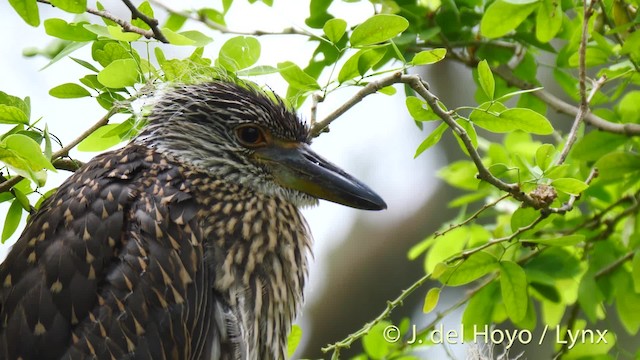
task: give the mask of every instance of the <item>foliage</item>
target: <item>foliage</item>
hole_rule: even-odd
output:
[[[98,4],[98,9],[87,8],[84,1],[51,1],[61,11],[99,15],[71,22],[56,17],[42,21],[45,32],[62,44],[43,52],[54,62],[68,56],[88,71],[86,76],[52,88],[50,94],[61,99],[91,97],[108,112],[104,119],[76,142],[52,154],[50,134],[30,118],[30,101],[0,92],[0,123],[13,126],[0,137],[0,159],[5,165],[0,201],[12,201],[2,234],[3,241],[15,231],[23,210],[32,209],[27,195],[43,184],[47,173],[75,146],[88,151],[100,151],[134,136],[140,125],[135,114],[121,103],[143,96],[147,87],[166,82],[194,81],[221,76],[254,76],[278,72],[290,85],[286,97],[298,106],[310,98],[317,103],[345,85],[363,88],[344,108],[313,124],[315,136],[361,98],[375,92],[397,96],[393,83],[405,84],[407,110],[419,127],[425,122],[437,122],[437,127],[415,151],[418,157],[448,135],[458,140],[463,157],[438,171],[442,180],[466,193],[449,204],[460,209],[460,215],[418,244],[409,253],[410,260],[423,259],[425,275],[393,301],[378,317],[347,338],[323,349],[337,359],[342,349],[361,339],[365,352],[358,359],[415,359],[412,350],[434,344],[384,336],[389,328],[401,334],[410,333],[407,320],[395,327],[386,318],[408,296],[417,291],[426,294],[424,312],[434,311],[444,288],[466,285],[471,289],[460,302],[441,310],[434,321],[416,331],[424,339],[450,311],[465,304],[463,329],[510,322],[523,331],[557,326],[558,339],[566,340],[576,331],[595,327],[608,316],[617,318],[626,333],[637,337],[640,326],[640,198],[638,136],[640,132],[640,40],[638,4],[635,0],[494,0],[371,0],[375,12],[359,24],[350,24],[331,13],[332,0],[311,0],[306,30],[288,29],[282,33],[308,37],[318,47],[304,68],[291,62],[260,64],[260,33],[240,34],[224,43],[216,59],[203,58],[203,49],[212,40],[206,33],[181,29],[191,22],[202,21],[214,32],[232,33],[223,20],[233,1],[223,1],[223,9],[206,8],[183,13],[171,12],[162,26],[153,17],[162,5],[145,2],[131,9],[136,15],[132,23],[116,18]],[[475,104],[449,110],[417,76],[407,75],[407,69],[444,60],[461,63],[472,69],[476,83]],[[640,356],[639,348],[623,348],[609,329],[606,343],[586,342],[574,347],[558,340],[555,353],[568,358],[610,358]],[[14,9],[30,26],[40,26],[41,18],[36,0],[9,0]],[[540,67],[548,68],[570,102],[564,101],[540,87]],[[167,59],[159,43],[194,47],[190,57]],[[106,124],[111,113],[128,113],[132,116],[121,124]],[[72,57],[75,49],[91,46],[91,60]],[[574,118],[570,131],[564,131],[557,112]],[[148,52],[141,55],[131,44],[146,41]],[[300,331],[297,327],[290,342],[290,353],[299,342]],[[442,286],[432,289],[421,288],[427,280],[438,280]]]

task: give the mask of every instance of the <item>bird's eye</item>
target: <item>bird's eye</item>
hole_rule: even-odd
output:
[[[264,145],[266,142],[265,136],[263,132],[259,127],[252,125],[244,125],[236,128],[236,135],[241,144],[248,147],[254,147]]]

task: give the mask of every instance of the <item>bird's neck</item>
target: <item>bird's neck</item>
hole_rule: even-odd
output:
[[[214,289],[223,294],[229,294],[229,306],[240,314],[243,330],[247,334],[249,352],[255,351],[255,358],[263,358],[267,354],[272,354],[274,359],[284,358],[287,336],[303,299],[303,288],[307,273],[308,256],[310,252],[311,238],[305,221],[297,208],[284,198],[260,194],[249,188],[227,182],[223,179],[215,179],[195,173],[188,177],[202,209],[200,215],[205,223],[205,236],[209,263],[215,276]]]

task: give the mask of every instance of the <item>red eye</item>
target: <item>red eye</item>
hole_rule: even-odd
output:
[[[265,135],[261,128],[253,125],[243,125],[236,128],[236,135],[240,143],[245,146],[250,147],[255,147],[263,145],[266,143]]]

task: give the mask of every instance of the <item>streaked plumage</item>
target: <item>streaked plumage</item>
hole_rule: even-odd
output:
[[[375,209],[385,207],[381,199],[366,187],[308,150],[308,130],[280,100],[251,88],[225,82],[175,86],[157,101],[141,134],[124,148],[97,156],[66,181],[53,196],[46,200],[35,214],[0,269],[0,359],[284,359],[286,349],[286,338],[301,303],[312,238],[297,207],[315,203],[318,196],[359,208]],[[300,170],[288,163],[306,161]],[[262,138],[253,143],[256,130]]]

